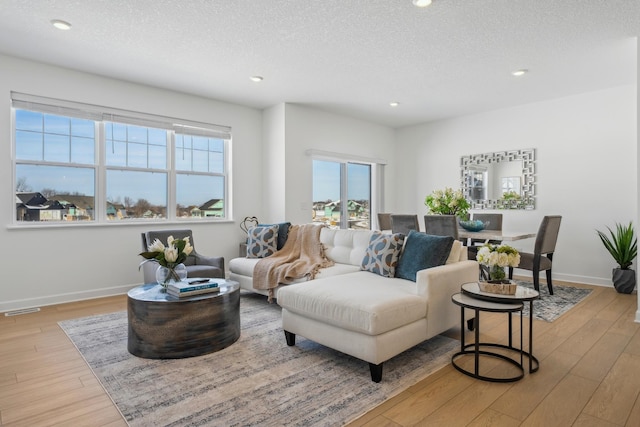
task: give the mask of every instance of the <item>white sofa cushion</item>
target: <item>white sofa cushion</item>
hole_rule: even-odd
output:
[[[345,329],[351,330],[369,335],[378,335],[426,317],[427,305],[427,298],[416,295],[415,283],[403,279],[387,278],[365,271],[358,272],[334,276],[329,279],[318,279],[308,282],[286,286],[279,289],[277,301],[279,305],[292,312]]]
[[[321,231],[320,236],[320,240],[325,249],[325,255],[336,263],[347,264],[353,265],[359,267],[362,261],[369,244],[370,237],[373,231],[369,230],[358,230],[332,229],[324,227]]]
[[[229,267],[230,271],[241,276],[252,277],[255,265],[261,260],[257,258],[251,258],[237,257],[239,258],[234,258],[229,261]],[[316,279],[322,278],[359,271],[360,267],[347,264],[334,264],[333,266],[320,269],[316,275]],[[295,280],[296,283],[305,282],[308,278],[301,278]]]

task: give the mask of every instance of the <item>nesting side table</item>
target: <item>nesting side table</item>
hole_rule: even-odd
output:
[[[514,382],[524,377],[524,355],[529,358],[529,373],[536,372],[539,368],[539,362],[533,354],[533,300],[539,298],[539,292],[518,285],[516,295],[506,295],[489,293],[481,291],[477,283],[467,283],[462,286],[461,292],[452,296],[452,302],[461,307],[461,350],[452,356],[452,364],[459,371],[474,378],[495,382]],[[508,345],[480,342],[480,312],[490,312],[507,313],[509,318],[508,322],[509,332]],[[519,374],[509,377],[494,377],[480,374],[480,355],[498,358],[507,362],[517,368]],[[465,325],[464,312],[465,308],[473,310],[475,315],[475,343],[465,344],[465,336],[464,329]],[[522,310],[526,301],[530,303],[529,318],[529,347],[527,352],[523,348],[523,321]],[[520,313],[520,344],[519,348],[513,346],[513,338],[512,317],[513,313]],[[457,359],[465,355],[474,355],[474,367],[473,371],[463,368]],[[500,353],[492,350],[497,348],[507,350]],[[502,353],[515,353],[515,357]]]

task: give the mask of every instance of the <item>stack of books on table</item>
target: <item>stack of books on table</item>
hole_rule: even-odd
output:
[[[176,297],[186,297],[205,293],[218,292],[220,289],[220,280],[212,279],[198,279],[194,278],[192,279],[188,279],[184,281],[169,284],[167,288],[167,293]]]

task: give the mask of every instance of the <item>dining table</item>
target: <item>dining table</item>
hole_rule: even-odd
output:
[[[492,241],[515,241],[535,237],[537,233],[526,232],[510,231],[492,230],[470,231],[463,228],[458,228],[458,238],[462,240],[469,239],[484,240],[485,242]]]

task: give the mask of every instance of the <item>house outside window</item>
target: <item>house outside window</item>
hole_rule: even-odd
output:
[[[149,221],[223,219],[229,215],[225,201],[228,197],[228,155],[231,137],[230,128],[137,113],[129,114],[104,107],[53,100],[12,93],[14,130],[13,134],[15,174],[14,178],[16,214],[16,224],[85,222],[106,223]]]

